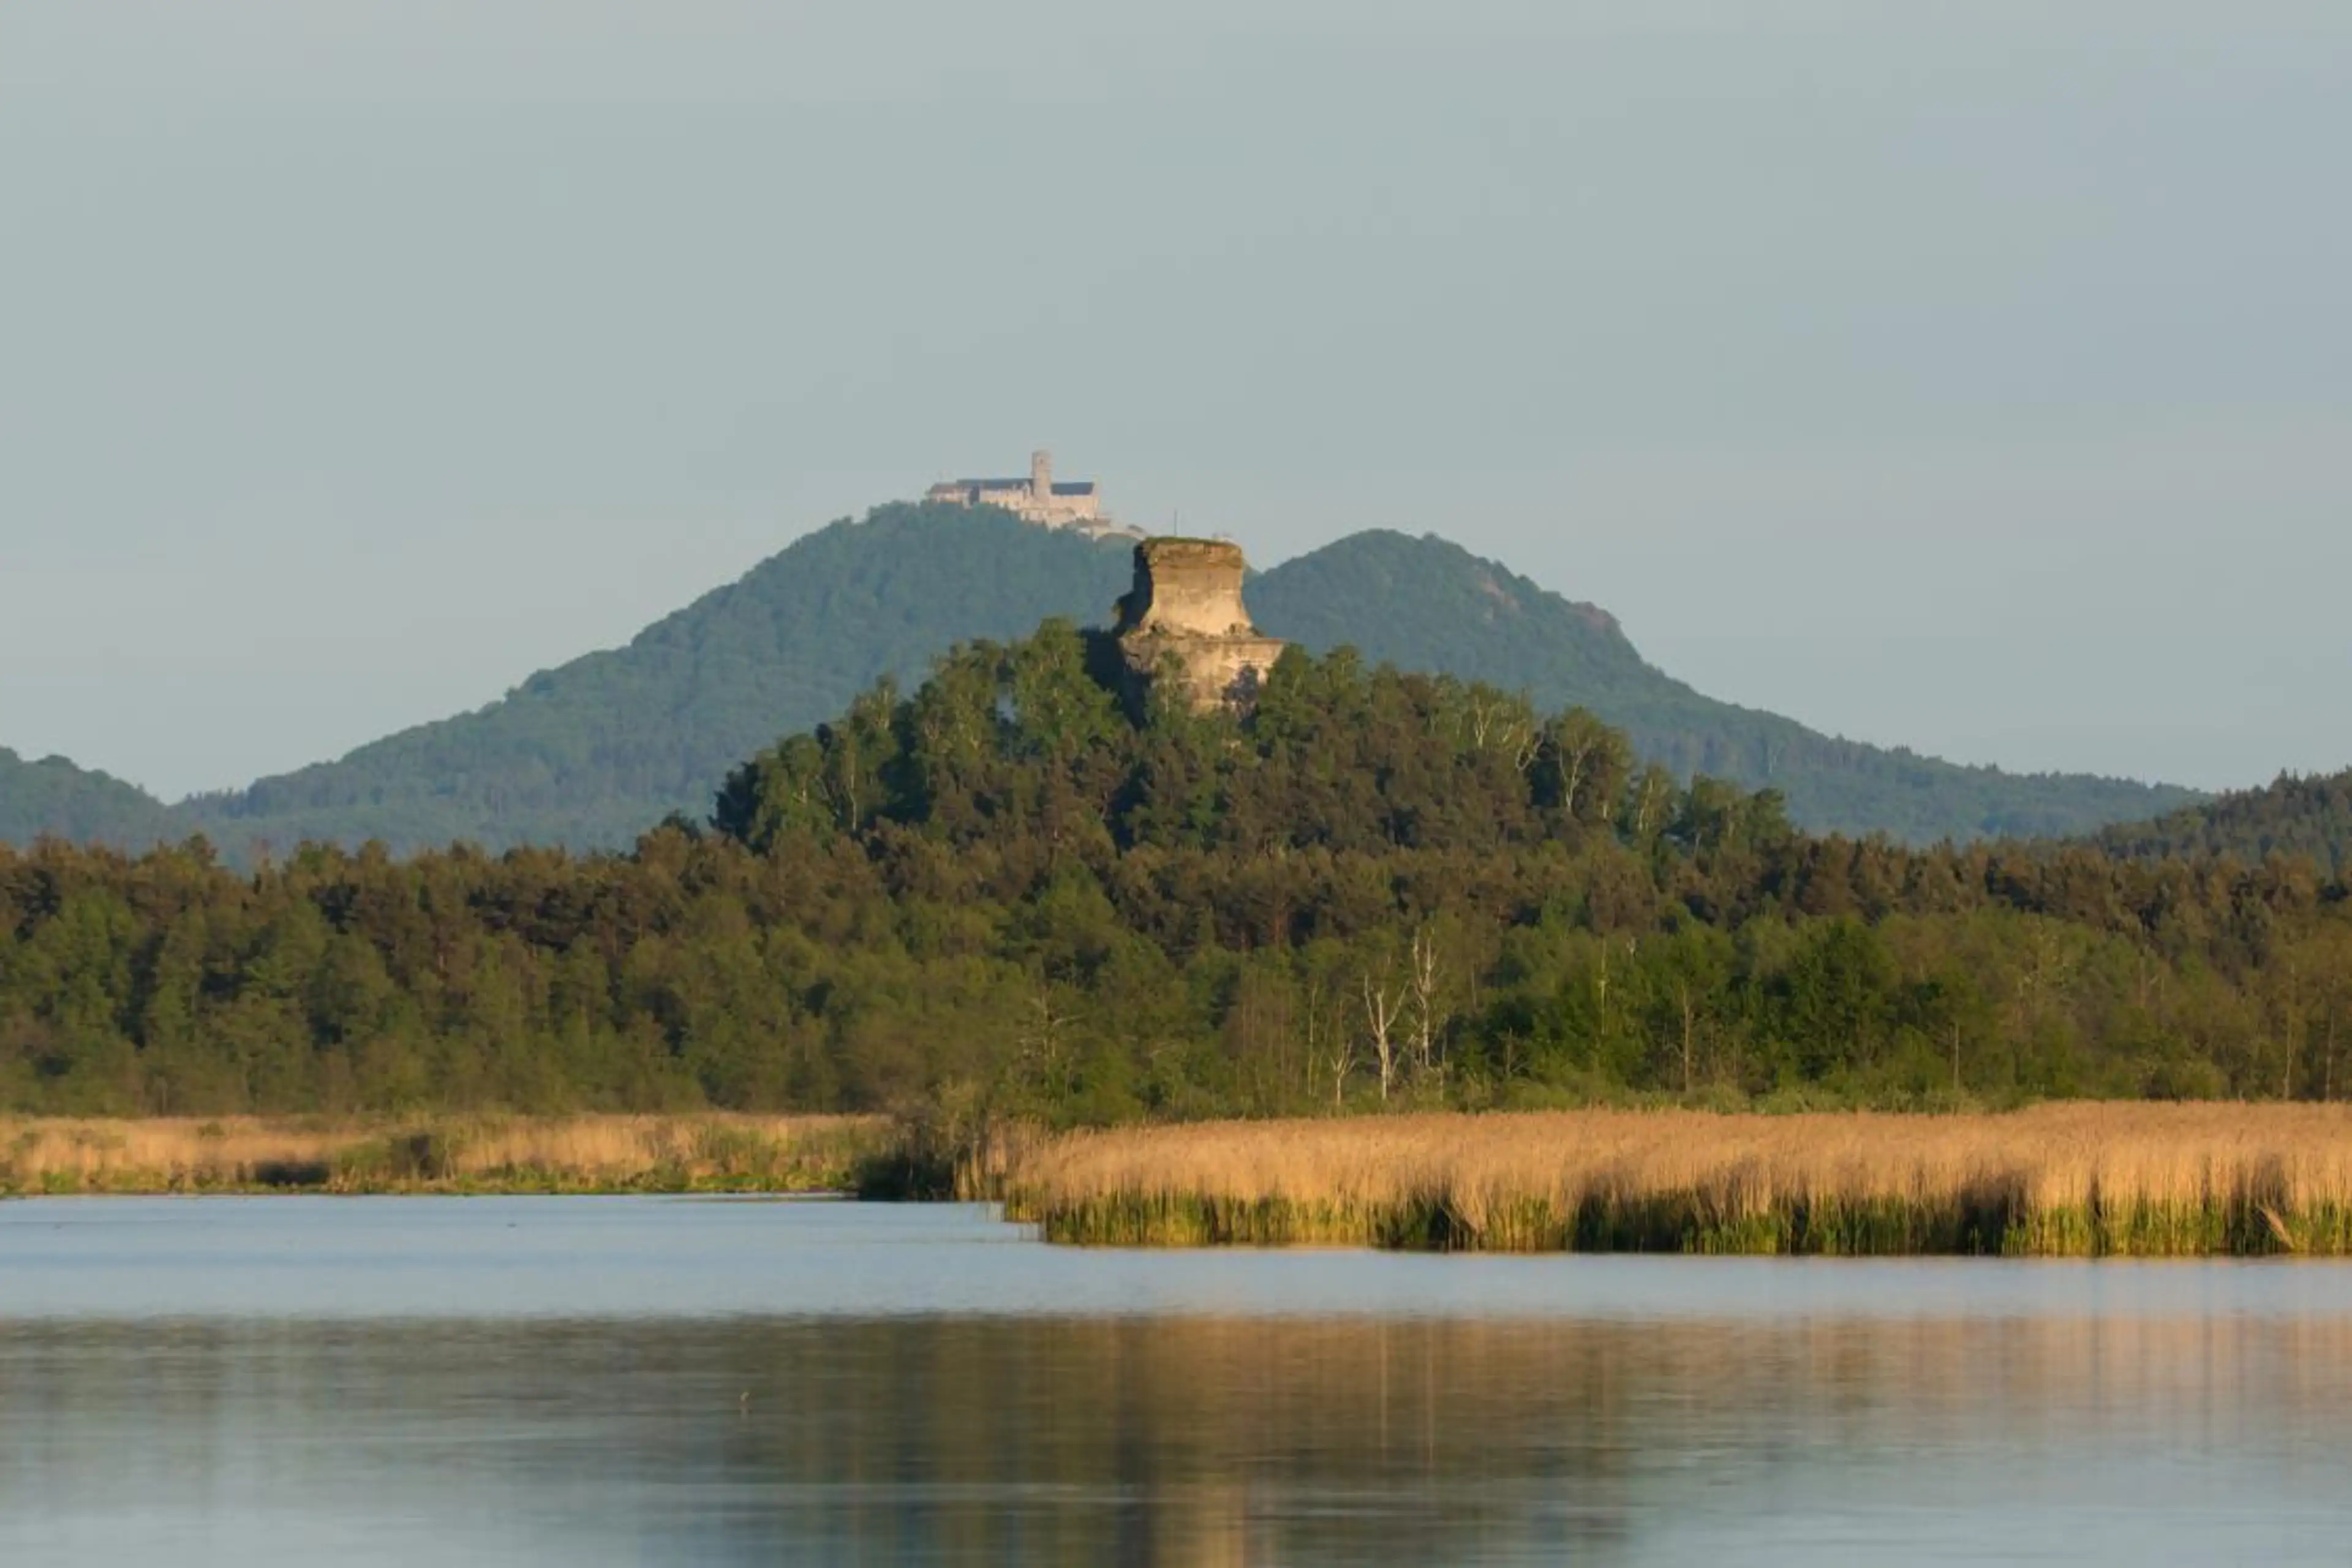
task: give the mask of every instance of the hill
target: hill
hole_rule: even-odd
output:
[[[1020,641],[963,644],[917,689],[869,688],[831,722],[762,751],[730,775],[710,831],[656,826],[623,855],[431,850],[404,859],[316,845],[246,872],[173,847],[136,858],[62,844],[0,851],[0,1110],[85,1115],[731,1109],[907,1112],[938,1138],[1009,1122],[1100,1123],[1416,1105],[1469,1109],[1618,1100],[1903,1107],[2122,1096],[2332,1099],[2352,1008],[2352,906],[2295,868],[2223,877],[2181,860],[2143,866],[2082,845],[1927,847],[1809,837],[1790,827],[1778,794],[1668,781],[1584,712],[1548,714],[1493,687],[1286,649],[1249,713],[1196,710],[1181,679],[1140,693],[1105,638],[1055,621]]]
[[[525,842],[585,847],[622,846],[673,811],[702,816],[729,770],[779,734],[809,727],[834,714],[878,675],[913,682],[958,638],[1019,637],[1053,616],[1102,618],[1129,579],[1129,548],[1030,527],[1000,511],[898,504],[879,509],[863,522],[839,521],[797,542],[738,580],[648,627],[628,644],[538,673],[483,710],[403,731],[329,763],[185,804],[182,815],[236,853],[262,839],[283,847],[306,839],[354,843],[377,837],[404,851],[462,839],[499,849]]]
[[[672,812],[703,817],[728,770],[779,736],[824,721],[878,675],[912,683],[959,640],[1018,637],[1049,617],[1101,622],[1129,578],[1126,544],[1037,529],[996,510],[899,503],[821,530],[615,648],[538,673],[489,706],[373,742],[342,758],[173,807],[166,836],[203,831],[233,858],[301,842],[383,840],[402,852],[465,838],[496,849],[530,842],[587,848],[622,846]],[[1249,592],[1261,626],[1318,650],[1350,643],[1376,660],[1487,682],[1551,708],[1579,704],[1631,732],[1638,750],[1675,769],[1780,789],[1797,824],[1820,831],[1884,832],[1904,840],[2084,834],[2112,822],[2153,816],[2197,799],[2188,792],[2087,777],[2015,775],[1830,738],[1779,716],[1712,700],[1646,663],[1607,613],[1567,599],[1442,540],[1377,531],[1356,534],[1258,575]],[[9,838],[81,829],[42,794],[15,798],[0,780]]]
[[[2309,858],[2330,874],[2341,874],[2352,861],[2352,771],[2327,775],[2283,775],[2265,788],[2231,793],[2150,820],[2109,827],[2095,835],[2095,845],[2112,854],[2139,861],[2198,855],[2226,855],[2255,864],[2273,854]]]
[[[1351,536],[1264,574],[1250,593],[1261,626],[1317,650],[1350,643],[1370,658],[1411,669],[1443,671],[1525,693],[1542,708],[1580,705],[1627,732],[1638,752],[1685,776],[1699,773],[1783,793],[1792,821],[1813,832],[1884,833],[1907,842],[2071,836],[2122,819],[2158,814],[2200,798],[2190,790],[2085,775],[2012,773],[1827,736],[1789,719],[1707,698],[1645,662],[1612,616],[1591,605],[1574,603],[1443,539],[1375,531]]]
[[[28,762],[6,748],[0,748],[0,842],[26,843],[44,836],[125,848],[142,847],[179,837],[179,826],[164,804],[132,785],[101,772],[81,769],[60,756]]]

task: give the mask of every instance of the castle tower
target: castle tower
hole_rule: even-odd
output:
[[[1231,542],[1160,537],[1140,541],[1135,550],[1135,585],[1118,604],[1118,642],[1129,666],[1144,681],[1156,678],[1171,654],[1180,664],[1194,707],[1247,706],[1286,644],[1260,634],[1251,622],[1241,595],[1247,566],[1241,548]]]
[[[926,493],[928,501],[965,507],[986,506],[1003,509],[1035,525],[1051,528],[1075,528],[1092,535],[1116,534],[1141,538],[1139,531],[1117,524],[1104,509],[1099,486],[1092,480],[1055,483],[1050,450],[1034,450],[1028,477],[967,478],[938,482]]]

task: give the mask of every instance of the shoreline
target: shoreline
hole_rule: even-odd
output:
[[[714,1112],[545,1117],[0,1119],[0,1196],[320,1195],[684,1195],[992,1201],[1053,1245],[1751,1256],[2070,1258],[2352,1257],[2352,1108],[2326,1105],[2061,1101],[2000,1114],[1806,1113],[1621,1110],[1410,1114],[1136,1126],[1059,1133],[1001,1124],[945,1161],[909,1126],[880,1116],[770,1116]]]
[[[903,1132],[885,1117],[773,1116],[701,1112],[564,1116],[261,1117],[105,1119],[0,1118],[0,1197],[222,1195],[583,1195],[643,1194],[835,1195],[883,1189],[907,1155]]]
[[[1009,1155],[998,1180],[1007,1218],[1035,1224],[1045,1240],[1074,1245],[1179,1247],[1339,1245],[1399,1250],[1865,1257],[2142,1258],[2352,1256],[2352,1109],[2334,1106],[2068,1102],[1994,1115],[1804,1114],[1593,1110],[1491,1114],[1436,1113],[1325,1121],[1224,1122],[1073,1133],[1030,1142]]]

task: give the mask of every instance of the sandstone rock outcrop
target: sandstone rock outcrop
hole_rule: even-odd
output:
[[[1247,564],[1241,548],[1231,542],[1164,537],[1146,539],[1135,547],[1135,585],[1119,603],[1116,636],[1128,666],[1144,681],[1159,679],[1171,656],[1178,662],[1190,699],[1198,709],[1247,705],[1286,644],[1261,635],[1251,622],[1241,595]]]

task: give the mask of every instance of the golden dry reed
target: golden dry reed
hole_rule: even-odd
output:
[[[131,1120],[0,1119],[0,1194],[42,1194],[304,1190],[340,1192],[840,1191],[856,1186],[870,1165],[887,1163],[898,1141],[895,1128],[880,1118],[751,1116],[712,1113],[523,1118],[474,1117],[380,1121],[252,1118]]]
[[[1115,1245],[1319,1244],[1444,1249],[2056,1256],[2352,1253],[2352,1109],[2296,1105],[2073,1103],[1987,1116],[1823,1114],[1780,1116],[1603,1110],[1213,1123],[1075,1133],[1022,1147],[1001,1179],[1009,1215],[1036,1222],[1048,1240]]]

